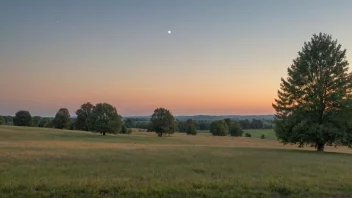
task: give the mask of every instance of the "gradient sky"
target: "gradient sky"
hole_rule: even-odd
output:
[[[352,0],[244,0],[240,1],[230,0],[99,0],[0,0],[0,115],[14,115],[17,110],[29,110],[32,115],[52,116],[61,107],[69,108],[72,116],[83,102],[107,102],[113,104],[122,116],[139,115],[150,115],[156,107],[163,107],[169,109],[176,115],[215,114],[270,114],[275,112],[271,106],[279,87],[281,77],[285,77],[287,70],[305,41],[309,40],[314,33],[325,32],[330,34],[347,49],[347,59],[352,60]]]

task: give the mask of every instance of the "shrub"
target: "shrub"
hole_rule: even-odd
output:
[[[264,134],[262,134],[261,137],[261,139],[265,139],[266,138]]]
[[[4,125],[5,124],[5,120],[1,115],[0,117],[0,125]]]
[[[220,120],[218,121],[213,121],[210,126],[210,130],[213,136],[227,136],[229,132],[228,126],[227,125],[225,121],[224,120]]]
[[[236,136],[238,137],[243,135],[243,130],[242,132],[241,125],[237,122],[232,122],[230,126],[229,132],[231,136]]]
[[[251,134],[248,132],[246,132],[245,135],[245,137],[251,137]]]

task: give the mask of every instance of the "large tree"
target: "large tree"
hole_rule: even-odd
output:
[[[54,128],[63,129],[69,129],[69,121],[70,115],[68,109],[64,108],[61,108],[56,114],[54,119],[52,123]]]
[[[352,86],[351,75],[348,71],[348,62],[346,59],[346,50],[342,48],[340,44],[329,35],[321,33],[319,34],[314,34],[310,41],[305,43],[297,58],[293,60],[293,64],[288,69],[288,76],[286,80],[282,78],[278,94],[278,98],[273,106],[276,111],[275,126],[276,135],[281,142],[285,144],[297,144],[301,147],[308,145],[314,146],[319,151],[324,151],[324,145],[335,146],[345,145],[352,146],[352,129],[351,90]]]
[[[13,122],[15,126],[32,126],[32,117],[30,113],[28,112],[30,111],[19,110],[21,111],[18,111],[13,119]]]
[[[158,135],[158,136],[162,137],[165,134],[171,134],[175,132],[176,126],[176,122],[174,117],[169,110],[168,110],[164,108],[156,108],[151,118],[152,128]]]
[[[109,104],[105,103],[98,103],[93,109],[91,114],[88,118],[88,126],[89,131],[92,131],[99,132],[104,135],[107,133],[112,133],[116,134],[120,132],[123,124],[122,118],[117,112],[116,108]]]
[[[91,114],[93,110],[94,107],[95,106],[88,102],[81,105],[81,108],[76,111],[77,119],[75,121],[75,129],[77,130],[81,130],[88,131],[88,118]]]

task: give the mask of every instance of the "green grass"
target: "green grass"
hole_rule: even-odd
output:
[[[247,129],[249,130],[244,130],[244,134],[243,135],[247,132],[249,132],[251,134],[253,138],[260,138],[263,133],[265,135],[265,139],[276,140],[277,138],[273,129]]]
[[[279,146],[277,141],[252,138],[218,137],[202,134],[195,137],[182,134],[176,134],[172,137],[162,138],[156,137],[154,133],[136,133],[131,135],[107,136],[84,132],[77,132],[46,129],[7,127],[0,127],[0,197],[322,197],[343,196],[348,197],[352,195],[351,167],[352,159],[351,154],[335,153],[318,153],[306,150],[270,149]],[[236,146],[249,144],[262,145],[262,148],[242,148]]]

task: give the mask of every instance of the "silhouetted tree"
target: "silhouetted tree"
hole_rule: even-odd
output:
[[[116,134],[120,132],[123,123],[122,118],[117,112],[116,108],[111,105],[107,103],[99,103],[94,107],[92,112],[88,119],[89,132],[90,131],[92,131],[99,132],[104,135],[107,133],[112,133]]]
[[[273,106],[276,111],[275,129],[277,137],[282,143],[287,144],[291,143],[298,144],[300,148],[305,145],[315,146],[318,151],[324,151],[325,145],[333,145],[337,146],[344,145],[352,147],[352,111],[351,94],[352,82],[351,73],[348,72],[348,62],[346,58],[346,50],[341,48],[341,45],[329,35],[321,33],[317,35],[315,33],[309,42],[305,42],[302,50],[298,53],[298,57],[294,60],[292,65],[288,69],[288,75],[287,80],[281,79],[280,89],[278,92],[278,98]]]
[[[165,134],[171,134],[175,132],[176,125],[174,116],[172,115],[170,111],[164,108],[156,108],[151,118],[152,127],[153,131],[154,131],[161,137]]]
[[[22,111],[18,111],[15,116],[13,120],[15,126],[32,126],[32,118],[31,114],[27,111],[21,110]]]
[[[75,129],[78,130],[88,131],[88,118],[91,114],[93,110],[94,107],[95,106],[88,102],[83,104],[82,104],[80,108],[75,112],[77,116],[75,123]]]
[[[61,129],[69,129],[69,121],[70,115],[68,109],[64,108],[61,108],[56,114],[54,119],[52,123],[54,128]]]

